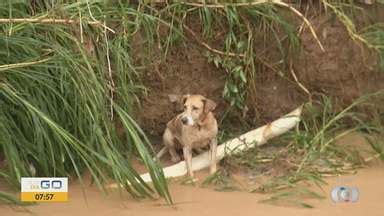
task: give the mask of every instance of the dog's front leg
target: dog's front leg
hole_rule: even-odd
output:
[[[185,159],[187,169],[189,176],[193,179],[192,161],[192,148],[190,146],[186,145],[183,148],[184,159]]]
[[[211,165],[210,163],[210,174],[211,174],[215,173],[217,169],[216,164],[217,147],[217,140],[218,139],[214,138],[210,141],[210,149],[209,153]]]

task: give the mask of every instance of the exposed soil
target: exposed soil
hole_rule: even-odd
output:
[[[318,93],[322,93],[333,98],[341,106],[352,103],[353,100],[362,95],[379,90],[384,88],[384,75],[383,71],[379,71],[376,65],[376,57],[362,45],[351,40],[345,28],[341,23],[326,17],[321,17],[323,18],[312,20],[314,26],[318,26],[317,31],[324,46],[326,52],[322,52],[314,41],[312,35],[307,31],[303,33],[301,37],[303,46],[303,51],[295,65],[299,79],[311,92]]]
[[[292,65],[299,80],[316,98],[319,93],[331,97],[340,108],[348,105],[356,98],[367,93],[384,89],[384,73],[376,68],[376,56],[362,45],[352,41],[344,26],[335,19],[328,18],[324,13],[313,17],[311,21],[326,51],[321,51],[310,32],[306,27],[301,35],[302,50]],[[177,108],[168,101],[168,94],[202,94],[216,101],[219,105],[216,115],[220,118],[228,105],[222,97],[223,88],[225,84],[225,71],[215,67],[203,54],[206,50],[193,39],[187,35],[185,43],[175,46],[171,46],[165,61],[161,61],[159,57],[155,56],[143,78],[144,84],[148,89],[148,95],[142,97],[142,105],[137,116],[139,123],[149,135],[159,137],[163,131],[166,123],[177,113]],[[252,123],[260,125],[272,120],[293,109],[308,100],[308,95],[298,87],[290,73],[284,74],[279,74],[265,67],[255,78],[256,88],[256,100],[248,102],[255,112],[249,112],[248,119],[252,118]],[[272,47],[263,58],[272,61],[277,59]],[[189,25],[197,34],[201,33],[200,24],[192,21]],[[211,42],[213,47],[222,47],[216,42]],[[379,14],[377,19],[384,19]],[[377,10],[371,8],[371,12]]]
[[[159,136],[164,129],[167,122],[179,111],[177,105],[171,103],[168,98],[168,94],[201,94],[212,99],[218,103],[218,113],[222,112],[225,105],[221,97],[224,84],[224,73],[216,69],[214,65],[208,64],[206,58],[200,53],[200,49],[195,44],[189,44],[188,47],[179,47],[171,48],[168,58],[163,62],[154,63],[150,70],[145,74],[144,85],[149,88],[148,96],[142,98],[142,107],[139,114],[139,120],[149,134]]]

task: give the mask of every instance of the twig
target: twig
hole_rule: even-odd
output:
[[[106,52],[108,68],[108,79],[110,94],[110,110],[111,120],[113,120],[114,116],[113,112],[114,96],[114,91],[115,85],[113,79],[111,65],[109,51],[109,46],[107,33],[107,29],[104,20],[104,25],[105,29],[104,30],[104,34],[106,45]]]
[[[80,8],[79,10],[79,15],[80,23],[79,21],[80,33],[80,40],[83,45],[84,42],[83,31],[82,20],[82,16]]]
[[[28,62],[18,63],[12,64],[0,65],[0,72],[3,71],[10,69],[22,67],[33,65],[45,62],[51,59],[50,57],[48,58],[36,61]]]
[[[339,173],[321,173],[319,174],[323,177],[334,177],[339,176],[343,174],[356,174],[357,171],[355,170],[339,170]]]
[[[338,10],[335,6],[331,4],[326,1],[323,1],[324,6],[327,7],[331,8],[336,15],[345,27],[352,40],[357,40],[359,41],[366,46],[371,49],[377,49],[374,45],[370,43],[361,35],[356,32],[356,30],[353,24],[349,24],[351,23],[351,20],[343,13]]]
[[[304,21],[300,26],[298,31],[298,35],[302,35],[301,34],[304,28],[305,25]],[[306,17],[308,13],[309,8],[309,4],[308,3],[305,11],[305,15],[304,13],[305,17]]]
[[[200,40],[196,34],[187,26],[184,23],[183,25],[184,29],[185,29],[193,36],[195,40],[201,44],[203,46],[212,52],[222,55],[234,57],[245,57],[245,54],[238,54],[230,52],[225,52],[218,50],[214,48],[213,48],[206,43]]]
[[[309,97],[309,101],[312,101],[312,95],[308,89],[299,81],[294,70],[293,71],[292,63],[292,61],[290,65],[290,70],[291,74],[295,81],[298,86],[307,94],[308,94]]]
[[[285,7],[289,9],[303,20],[310,30],[312,34],[319,46],[322,51],[324,52],[325,50],[322,44],[318,38],[316,33],[310,22],[308,20],[303,14],[296,9],[290,5],[283,2],[272,2],[275,4],[280,6]]]
[[[260,1],[244,3],[232,3],[214,4],[199,3],[185,2],[180,2],[183,4],[196,7],[217,8],[224,8],[227,6],[238,7],[249,6],[253,6],[261,4],[270,3],[279,3],[282,1],[278,0],[260,0]]]
[[[99,22],[105,29],[107,29],[113,33],[115,33],[115,31],[107,26],[106,27],[105,22],[104,20],[104,24],[103,24],[94,17],[90,8],[89,1],[87,0],[86,3],[87,1],[87,6],[91,19],[95,21],[95,22]],[[105,15],[104,18],[105,20]]]
[[[273,65],[272,65],[265,60],[259,55],[255,57],[257,58],[256,59],[265,66],[275,72],[278,72],[278,69],[274,68]]]
[[[0,24],[5,23],[29,23],[48,24],[74,24],[85,23],[89,25],[97,25],[105,27],[110,31],[114,33],[116,32],[112,29],[106,26],[102,26],[104,25],[99,21],[96,20],[92,21],[87,21],[74,19],[70,19],[58,18],[60,19],[52,18],[0,18]]]
[[[304,22],[309,28],[312,34],[319,46],[322,51],[326,51],[325,50],[322,44],[318,38],[316,33],[310,22],[308,20],[303,14],[289,4],[282,2],[278,0],[274,0],[268,1],[269,0],[265,0],[263,1],[251,2],[247,3],[221,4],[214,4],[194,3],[182,2],[182,4],[198,7],[217,8],[224,8],[227,6],[238,7],[247,6],[251,6],[268,3],[287,8],[290,10],[304,21]]]
[[[380,158],[381,154],[379,153],[375,155],[364,159],[364,162],[369,162],[375,159]]]
[[[81,20],[69,19],[61,19],[49,18],[0,18],[0,23],[33,23],[52,24],[76,24],[81,22]],[[87,24],[92,25],[100,25],[102,24],[98,21],[86,21]]]

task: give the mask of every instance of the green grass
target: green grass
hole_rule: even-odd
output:
[[[18,190],[21,176],[69,176],[81,179],[85,172],[89,172],[96,187],[104,189],[106,182],[112,179],[123,185],[126,190],[134,197],[154,197],[155,191],[169,203],[172,202],[162,170],[152,159],[152,152],[147,138],[129,114],[134,108],[137,96],[143,88],[140,84],[140,77],[131,61],[129,39],[123,30],[131,31],[140,28],[136,23],[127,23],[116,36],[101,26],[90,26],[85,23],[92,18],[89,12],[98,19],[108,16],[113,21],[113,13],[122,10],[128,14],[138,15],[138,11],[128,8],[110,7],[94,1],[69,4],[59,3],[51,5],[42,1],[36,1],[35,5],[16,3],[0,7],[0,15],[5,18],[10,17],[52,16],[53,12],[67,18],[81,13],[84,23],[81,29],[76,25],[16,23],[0,25],[0,46],[5,48],[0,51],[0,134],[0,153],[5,159],[6,166],[2,172],[2,177]],[[154,181],[152,186],[144,183],[130,163],[135,156],[133,152],[137,153],[149,170]],[[117,136],[116,121],[122,121],[125,131],[125,138]],[[2,194],[2,198],[12,201],[9,195]]]
[[[337,111],[332,107],[333,103],[328,97],[323,96],[321,101],[309,103],[305,106],[304,113],[302,120],[295,130],[287,133],[281,137],[271,140],[269,145],[273,145],[273,148],[269,147],[253,149],[242,153],[236,154],[225,159],[223,165],[229,170],[236,170],[240,167],[248,173],[254,173],[260,176],[269,176],[265,181],[249,188],[250,192],[270,193],[270,198],[260,201],[273,204],[284,204],[308,208],[314,207],[302,200],[303,197],[312,198],[322,198],[323,196],[313,190],[308,189],[307,184],[311,184],[320,188],[325,184],[324,176],[335,175],[352,172],[359,168],[372,159],[379,158],[383,158],[382,126],[373,123],[375,119],[367,118],[363,118],[359,113],[359,109],[383,97],[383,90],[379,92],[363,96],[341,111]],[[335,143],[343,137],[353,133],[358,133],[366,137],[375,152],[377,153],[368,158],[362,158],[359,151],[351,151],[343,146]],[[280,170],[280,173],[270,175],[266,170],[276,170]]]
[[[238,191],[240,189],[239,188],[236,184],[235,180],[232,178],[231,177],[229,172],[228,172],[224,169],[220,170],[218,170],[218,171],[212,174],[205,178],[203,182],[202,181],[201,186],[206,187],[210,185],[213,185],[215,190],[217,191],[224,192]]]

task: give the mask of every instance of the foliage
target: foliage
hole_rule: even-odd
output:
[[[371,158],[363,158],[358,151],[348,149],[336,142],[343,137],[355,133],[359,133],[366,137],[376,154],[372,158],[382,158],[384,146],[380,140],[382,139],[382,127],[372,124],[368,121],[361,120],[356,108],[366,105],[371,100],[376,97],[383,97],[383,91],[361,97],[349,106],[338,112],[333,109],[331,100],[327,97],[323,96],[321,101],[309,103],[305,106],[306,113],[300,123],[294,131],[289,132],[281,137],[271,141],[275,148],[257,149],[231,156],[225,160],[225,164],[229,165],[229,169],[234,166],[247,167],[248,172],[268,176],[263,170],[283,169],[282,173],[270,176],[267,180],[257,186],[250,189],[251,192],[272,193],[271,197],[261,201],[275,204],[284,203],[307,208],[313,207],[301,200],[302,196],[312,198],[321,198],[323,196],[312,190],[308,189],[307,185],[312,184],[320,187],[325,184],[324,176],[337,175],[350,172],[371,160]]]
[[[1,25],[0,44],[4,48],[0,53],[0,135],[0,154],[4,157],[6,166],[2,172],[2,177],[17,188],[22,176],[77,176],[80,180],[85,172],[89,172],[94,183],[102,190],[110,177],[119,183],[135,197],[152,197],[154,189],[142,181],[130,162],[136,156],[131,152],[136,152],[150,171],[157,193],[171,203],[166,182],[161,169],[152,159],[149,142],[139,127],[128,114],[132,110],[136,95],[141,89],[139,77],[133,65],[127,32],[136,31],[148,20],[144,17],[141,22],[125,22],[116,35],[110,33],[106,25],[96,22],[95,26],[87,25],[88,20],[102,19],[107,15],[112,22],[115,18],[112,13],[140,16],[139,12],[128,7],[111,7],[96,1],[91,2],[85,1],[71,4],[57,3],[53,5],[45,1],[36,1],[31,5],[27,3],[13,3],[0,7],[0,17],[69,17],[78,15],[85,21],[79,25],[68,25],[37,23],[10,23]],[[125,131],[126,139],[117,135],[116,121],[122,121]]]

